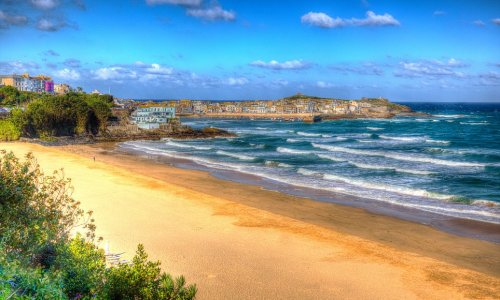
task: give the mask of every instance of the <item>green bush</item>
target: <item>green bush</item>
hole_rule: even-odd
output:
[[[79,206],[78,202],[71,197],[71,191],[70,180],[64,177],[61,171],[55,173],[51,176],[45,176],[40,169],[32,154],[28,154],[25,161],[21,161],[12,153],[8,153],[2,150],[0,158],[0,234],[1,240],[7,253],[18,254],[33,259],[34,255],[40,253],[49,245],[55,245],[67,242],[71,231],[83,220],[85,213]],[[94,229],[91,222],[84,226],[89,229]],[[87,231],[88,236],[93,238],[93,231]]]
[[[103,287],[103,280],[105,273],[106,267],[104,251],[98,248],[92,243],[85,240],[81,235],[77,235],[70,242],[60,249],[60,254],[57,256],[54,268],[61,270],[62,278],[64,285],[64,292],[71,298],[91,298],[97,294]]]
[[[54,136],[69,136],[87,134],[95,135],[106,131],[108,118],[111,116],[111,108],[113,104],[113,97],[109,95],[98,95],[79,93],[70,93],[63,95],[35,94],[30,94],[31,100],[27,102],[25,110],[15,109],[12,111],[10,119],[22,136],[35,137],[39,137],[47,140]]]
[[[174,280],[170,275],[161,272],[160,262],[152,262],[147,260],[147,255],[144,249],[143,245],[139,244],[131,265],[122,264],[107,271],[106,278],[106,282],[102,296],[106,299],[120,299],[127,300],[142,299],[146,300],[163,299],[177,299],[181,300],[194,299],[197,290],[195,285],[185,286],[185,280],[182,275]]]
[[[20,130],[19,130],[11,120],[0,120],[0,141],[13,141],[18,140],[21,134]]]
[[[40,169],[33,156],[29,153],[23,162],[10,153],[0,150],[0,299],[176,299],[183,300],[194,299],[196,292],[195,285],[187,286],[182,276],[174,280],[171,276],[161,271],[160,262],[149,262],[143,246],[139,245],[132,263],[106,267],[105,253],[95,245],[95,226],[91,217],[91,212],[85,213],[71,196],[70,180],[64,177],[61,171],[47,177]],[[84,235],[78,234],[71,239],[70,233],[76,230],[80,225]]]
[[[23,265],[16,261],[8,261],[2,253],[2,248],[0,248],[0,299],[68,299],[60,287],[62,282],[57,273],[51,273],[45,272],[39,267],[32,267]]]

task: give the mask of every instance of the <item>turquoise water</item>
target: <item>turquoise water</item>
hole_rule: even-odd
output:
[[[377,205],[399,206],[425,213],[470,219],[500,224],[500,104],[425,104],[409,103],[414,110],[430,113],[432,117],[404,117],[386,120],[359,119],[322,122],[313,124],[259,120],[203,119],[184,119],[182,123],[195,127],[212,126],[225,129],[238,134],[236,138],[193,140],[136,141],[121,144],[121,148],[160,156],[187,159],[205,167],[216,170],[225,170],[258,176],[272,183],[305,188],[348,198],[353,202],[361,200]]]

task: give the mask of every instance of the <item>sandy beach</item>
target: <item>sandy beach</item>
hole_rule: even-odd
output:
[[[151,258],[160,260],[164,269],[174,275],[184,274],[189,283],[196,283],[198,287],[198,299],[500,299],[500,245],[493,243],[449,234],[424,225],[367,212],[361,209],[319,202],[267,190],[257,187],[218,179],[205,172],[175,168],[136,156],[112,153],[112,145],[46,147],[27,143],[0,143],[0,149],[11,151],[20,156],[32,151],[46,174],[63,167],[65,176],[71,178],[75,189],[73,195],[85,209],[94,211],[98,233],[109,246],[110,251],[131,257],[138,243],[143,243]],[[494,234],[498,234],[499,226],[485,226]]]

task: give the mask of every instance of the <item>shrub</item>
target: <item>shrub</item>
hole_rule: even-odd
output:
[[[36,162],[32,154],[27,155],[25,161],[21,161],[12,154],[2,150],[0,156],[0,232],[1,242],[5,245],[4,249],[8,253],[18,254],[32,259],[48,245],[56,245],[67,241],[70,233],[84,217],[84,211],[79,207],[79,203],[71,197],[72,188],[69,179],[65,178],[61,171],[55,173],[51,176],[45,176]],[[92,222],[86,222],[85,228],[90,229],[86,233],[90,238],[94,237]]]
[[[35,268],[23,265],[17,261],[8,261],[2,253],[2,249],[0,247],[0,299],[52,299],[56,300],[61,299],[68,299],[60,287],[61,285],[61,280],[57,273],[47,273],[37,266]]]
[[[185,286],[185,280],[182,275],[174,280],[169,274],[161,273],[160,262],[152,262],[147,260],[147,255],[144,249],[143,245],[139,244],[131,265],[122,264],[114,268],[110,268],[107,272],[106,281],[102,297],[106,299],[120,299],[127,300],[142,299],[146,300],[163,299],[177,299],[181,300],[194,299],[197,290],[195,285]]]
[[[104,251],[97,248],[94,244],[87,241],[80,235],[78,235],[62,248],[55,264],[55,268],[61,270],[62,278],[64,285],[64,291],[71,299],[76,298],[94,298],[98,291],[102,289],[105,272],[106,268]]]
[[[28,154],[23,162],[10,153],[0,151],[0,299],[174,299],[183,300],[194,299],[196,292],[195,285],[186,286],[182,276],[174,280],[170,275],[161,272],[160,262],[148,262],[144,247],[140,244],[131,265],[125,264],[106,268],[105,254],[95,244],[95,227],[89,211],[87,220],[78,202],[71,197],[70,180],[65,178],[61,170],[48,177],[41,171],[32,154]],[[83,224],[85,236],[78,234],[70,239],[70,234],[79,224]]]
[[[18,140],[21,134],[19,130],[12,121],[8,120],[0,120],[0,141],[13,141]]]

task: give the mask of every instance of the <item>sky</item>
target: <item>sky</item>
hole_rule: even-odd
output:
[[[310,95],[348,99],[367,97],[384,97],[394,101],[477,101],[500,102],[500,0],[436,0],[432,1],[370,0],[123,0],[0,0],[0,74],[24,73],[49,75],[58,83],[66,83],[74,87],[80,87],[89,92],[95,89],[123,98],[144,99],[198,99],[221,100],[275,99],[299,93]]]

